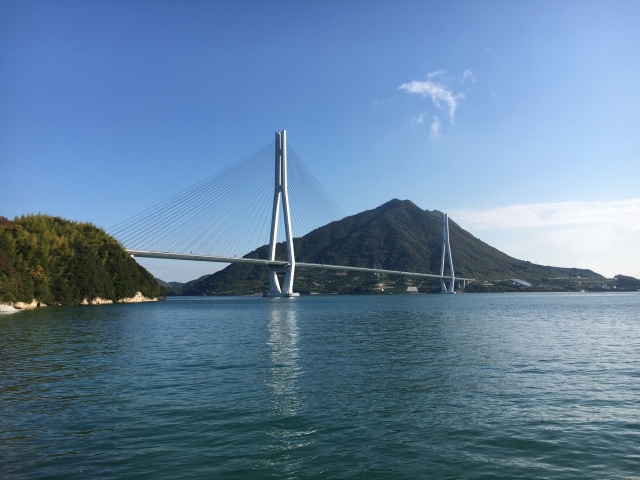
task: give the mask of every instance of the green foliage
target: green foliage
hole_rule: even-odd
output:
[[[138,291],[150,298],[158,296],[159,288],[152,275],[134,261],[114,239],[92,224],[75,222],[45,215],[25,215],[10,221],[0,216],[0,301],[18,301],[29,302],[34,299],[42,303],[78,304],[84,299],[90,300],[98,297],[115,301],[134,296]]]
[[[379,207],[331,223],[294,240],[296,260],[300,262],[333,264],[425,273],[439,273],[442,242],[442,213],[435,211],[424,211],[411,202],[394,199]],[[519,278],[536,282],[543,278],[568,277],[603,278],[590,270],[561,268],[538,265],[510,257],[478,239],[450,220],[450,234],[455,276],[485,280]],[[431,280],[421,282],[415,278],[367,274],[352,272],[345,275],[337,275],[336,271],[296,268],[294,290],[301,293],[370,293],[405,292],[408,285],[419,286],[420,292],[439,291],[439,282]],[[188,283],[175,289],[169,289],[169,293],[188,295],[250,294],[268,291],[267,269],[259,266],[233,264],[223,270]],[[263,246],[245,256],[253,258],[267,258],[267,247]],[[520,291],[509,283],[490,291]],[[278,258],[286,258],[285,244],[278,244],[277,253]]]
[[[616,280],[616,285],[617,289],[622,290],[629,290],[631,291],[640,290],[640,280],[633,277],[621,275],[617,275],[613,278]]]

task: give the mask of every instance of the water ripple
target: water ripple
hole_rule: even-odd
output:
[[[0,478],[165,478],[249,477],[254,478],[443,478],[637,478],[640,471],[640,381],[640,294],[583,294],[579,295],[319,296],[290,299],[234,298],[182,298],[152,305],[44,308],[0,317]]]

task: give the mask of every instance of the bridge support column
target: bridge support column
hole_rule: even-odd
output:
[[[269,250],[269,260],[275,261],[276,253],[279,211],[282,198],[283,216],[286,240],[288,265],[286,270],[283,286],[280,285],[277,275],[279,269],[268,267],[268,273],[270,285],[270,291],[268,296],[277,297],[292,297],[300,295],[293,292],[293,285],[295,269],[295,257],[291,224],[288,191],[286,138],[286,129],[281,132],[276,132],[275,145],[275,184]]]
[[[444,277],[445,261],[445,257],[448,256],[448,264],[451,276],[448,285],[444,279],[440,278],[441,293],[455,294],[455,276],[451,253],[449,235],[448,215],[444,212],[443,217],[443,238],[441,262],[440,275]]]

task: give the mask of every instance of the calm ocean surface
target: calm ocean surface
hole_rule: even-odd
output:
[[[264,299],[259,297],[181,298],[155,304],[47,308],[0,316],[0,478],[482,478],[640,478],[640,293],[616,294],[310,296],[293,299]]]

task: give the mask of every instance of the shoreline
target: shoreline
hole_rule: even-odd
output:
[[[511,295],[524,294],[528,295],[537,294],[553,295],[568,294],[631,294],[640,293],[640,290],[622,290],[600,291],[574,291],[568,290],[566,291],[521,291],[499,292],[472,292],[456,291],[455,294],[460,295]],[[250,297],[271,298],[269,297],[264,297],[260,294],[223,294],[219,295],[168,295],[166,299],[193,298],[217,298]],[[299,297],[291,297],[294,298],[299,298],[311,296],[327,296],[332,295],[336,296],[381,297],[386,297],[388,294],[352,293],[301,293]],[[417,293],[395,292],[390,292],[389,295],[402,296],[438,296],[442,292],[421,292]],[[276,298],[284,298],[282,297],[273,297]]]
[[[121,303],[132,303],[155,302],[159,299],[145,297],[141,292],[137,292],[134,296],[114,301],[109,299],[103,299],[98,297],[91,300],[84,299],[77,305],[81,305],[85,306],[90,305],[105,305]],[[0,302],[0,314],[10,314],[19,312],[25,310],[50,306],[54,306],[61,305],[56,303],[48,305],[33,299],[30,303],[22,302]]]

